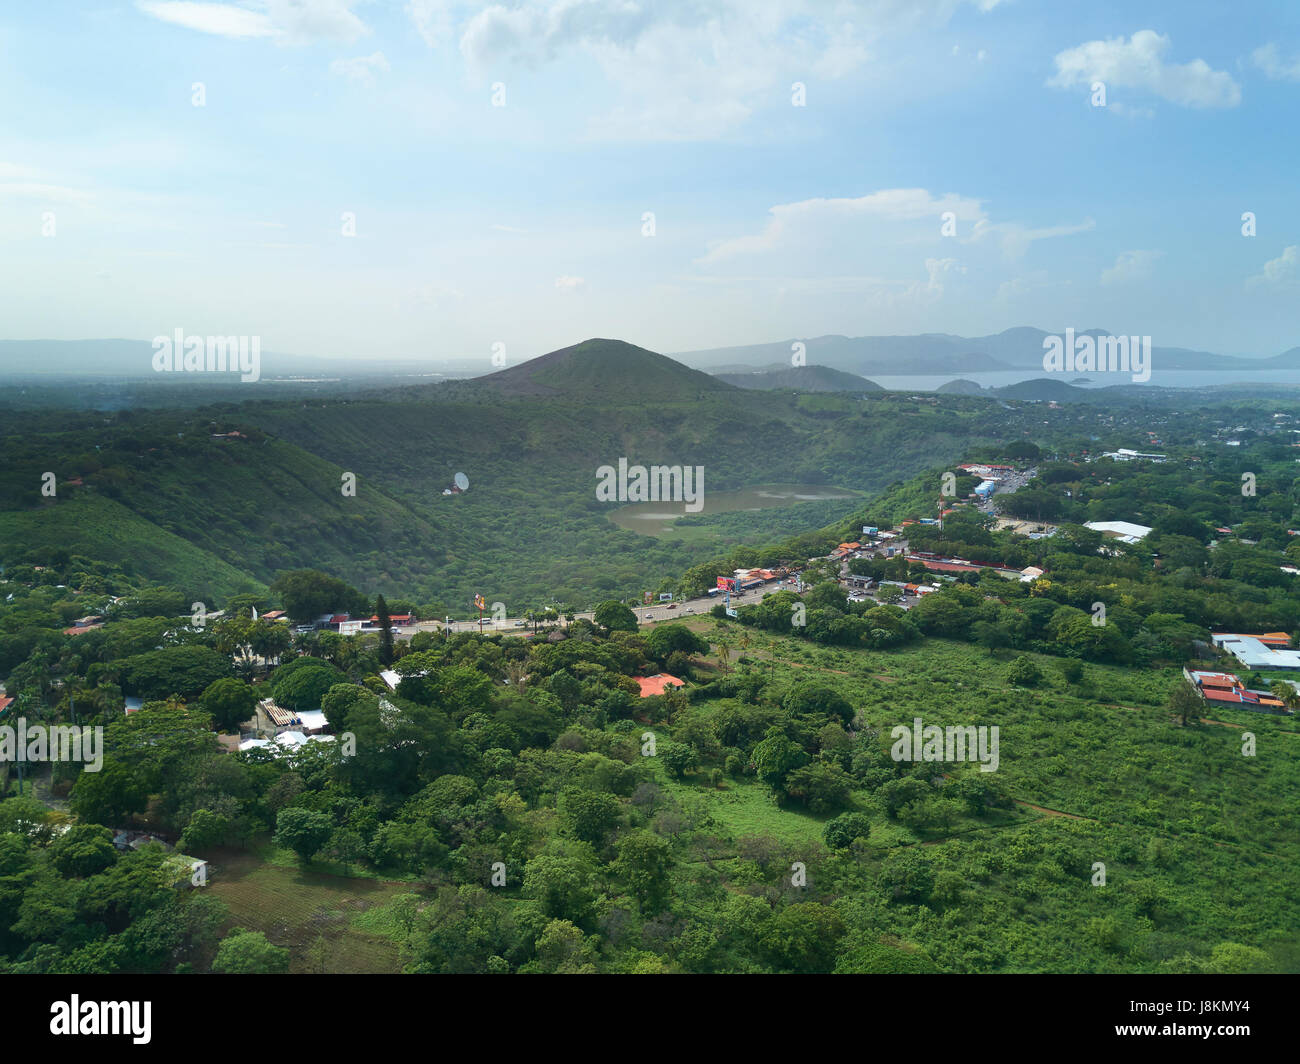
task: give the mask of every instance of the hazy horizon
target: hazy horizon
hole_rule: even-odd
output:
[[[1294,347],[1300,324],[1300,213],[1290,187],[1298,150],[1282,130],[1300,95],[1300,12],[1274,2],[1256,26],[1202,1],[1151,12],[1108,1],[1070,12],[1027,0],[877,0],[824,7],[807,1],[632,4],[546,0],[489,6],[439,2],[184,3],[139,1],[94,8],[47,4],[0,15],[0,90],[16,101],[0,140],[0,234],[10,247],[0,271],[5,336],[57,339],[143,338],[173,331],[260,336],[264,349],[313,358],[484,359],[501,343],[511,364],[587,337],[616,337],[668,354],[826,335],[992,335],[1027,323],[1152,335],[1154,345],[1264,358]],[[1256,236],[1243,236],[1243,213],[1253,213]],[[1094,106],[1096,81],[1106,84],[1106,106]]]

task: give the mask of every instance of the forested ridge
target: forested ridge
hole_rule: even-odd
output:
[[[1300,499],[1289,419],[1226,405],[1190,413],[1064,414],[1058,426],[1039,404],[1009,410],[983,399],[755,395],[759,428],[737,444],[744,423],[730,393],[724,410],[594,411],[581,424],[561,399],[516,399],[494,424],[490,406],[356,403],[141,415],[65,414],[35,430],[11,421],[0,599],[0,666],[13,719],[103,727],[104,765],[28,765],[23,796],[9,764],[0,805],[0,968],[13,972],[1274,972],[1300,969],[1295,915],[1298,730],[1292,713],[1205,706],[1182,678],[1182,667],[1231,668],[1206,644],[1211,630],[1300,630],[1296,576]],[[792,506],[774,529],[729,513],[702,520],[727,534],[689,547],[620,531],[564,486],[592,455],[652,437],[664,459],[708,452],[722,485],[786,476],[868,490],[826,526],[800,529]],[[566,602],[519,635],[300,632],[264,614],[283,608],[296,623],[333,610],[388,616],[443,603],[393,575],[497,558],[521,574],[533,555],[572,575]],[[622,564],[662,565],[661,588],[691,595],[742,565],[799,567],[805,586],[736,610],[644,625],[592,574],[624,557],[623,542],[648,548]],[[1055,535],[1031,541],[965,505],[929,526],[956,461],[1006,461],[1038,472],[1023,489],[996,499],[1002,514],[1055,524]],[[435,437],[475,474],[464,496],[431,496],[447,470],[421,470],[414,448],[402,476],[359,468],[356,498],[336,493],[342,453],[363,437],[386,446]],[[928,725],[1000,729],[998,768],[897,758],[895,728]],[[936,578],[917,558],[825,558],[838,541],[904,521],[911,551],[974,559],[987,568]],[[327,740],[229,749],[265,698],[291,713],[324,710]],[[901,607],[895,584],[853,601],[838,582],[841,564],[858,576],[939,588]],[[1138,431],[1164,433],[1164,465],[1097,458],[1102,448],[1139,443]],[[1091,519],[1146,523],[1153,531],[1131,545],[1082,527]],[[915,451],[916,475],[860,452],[888,440]],[[65,487],[44,503],[29,487],[52,452]],[[202,886],[177,875],[176,854],[208,863]],[[1295,703],[1281,672],[1242,677]],[[322,416],[338,431],[317,454],[304,441]],[[666,673],[686,684],[643,697],[641,680]],[[126,828],[161,840],[123,851],[113,841]],[[308,561],[275,537],[283,527],[318,555]],[[924,451],[969,431],[961,450],[927,458]],[[998,574],[1034,565],[1044,572],[1026,582]],[[788,456],[779,446],[794,439],[818,443]],[[596,603],[593,620],[573,620],[573,608]]]

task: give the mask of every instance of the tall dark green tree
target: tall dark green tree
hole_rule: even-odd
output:
[[[1170,690],[1166,705],[1178,717],[1182,726],[1187,726],[1188,722],[1196,723],[1204,703],[1197,689],[1191,684],[1184,680],[1180,680],[1174,684]]]
[[[376,600],[376,612],[381,631],[379,654],[381,663],[387,667],[393,663],[394,655],[392,623],[386,601],[381,593]]]
[[[620,602],[609,600],[598,605],[595,609],[593,615],[594,622],[607,632],[619,630],[636,632],[637,628],[637,619],[635,613],[629,608]]]

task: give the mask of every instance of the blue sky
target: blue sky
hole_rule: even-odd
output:
[[[511,363],[590,336],[614,336],[666,352],[821,335],[939,332],[979,335],[1022,324],[1152,335],[1154,344],[1266,356],[1300,344],[1300,205],[1295,194],[1300,76],[1300,4],[993,0],[527,0],[487,5],[423,0],[252,0],[217,3],[53,1],[0,8],[0,333],[7,338],[151,337],[173,331],[260,335],[263,349],[329,356],[479,358],[504,342]],[[1256,236],[1241,235],[1244,211],[1256,215]],[[1091,104],[1096,81],[1105,84],[1105,107]],[[805,106],[792,104],[794,82],[805,86]],[[343,235],[343,214],[355,215],[355,236]]]

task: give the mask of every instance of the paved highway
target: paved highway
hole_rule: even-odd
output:
[[[708,613],[711,608],[722,601],[722,595],[711,597],[706,595],[673,603],[657,603],[650,606],[631,606],[640,624],[649,624]],[[415,626],[395,630],[395,638],[408,639],[417,631],[439,631],[445,628],[452,633],[479,632],[480,628],[478,621],[457,620],[446,626],[442,620],[419,621]],[[511,635],[520,635],[533,632],[532,623],[517,617],[509,617],[493,624],[485,615],[481,632]],[[768,595],[793,588],[793,581],[774,583],[732,596],[732,606],[755,604]],[[591,610],[573,614],[573,618],[594,619]],[[540,625],[542,631],[548,626]]]

